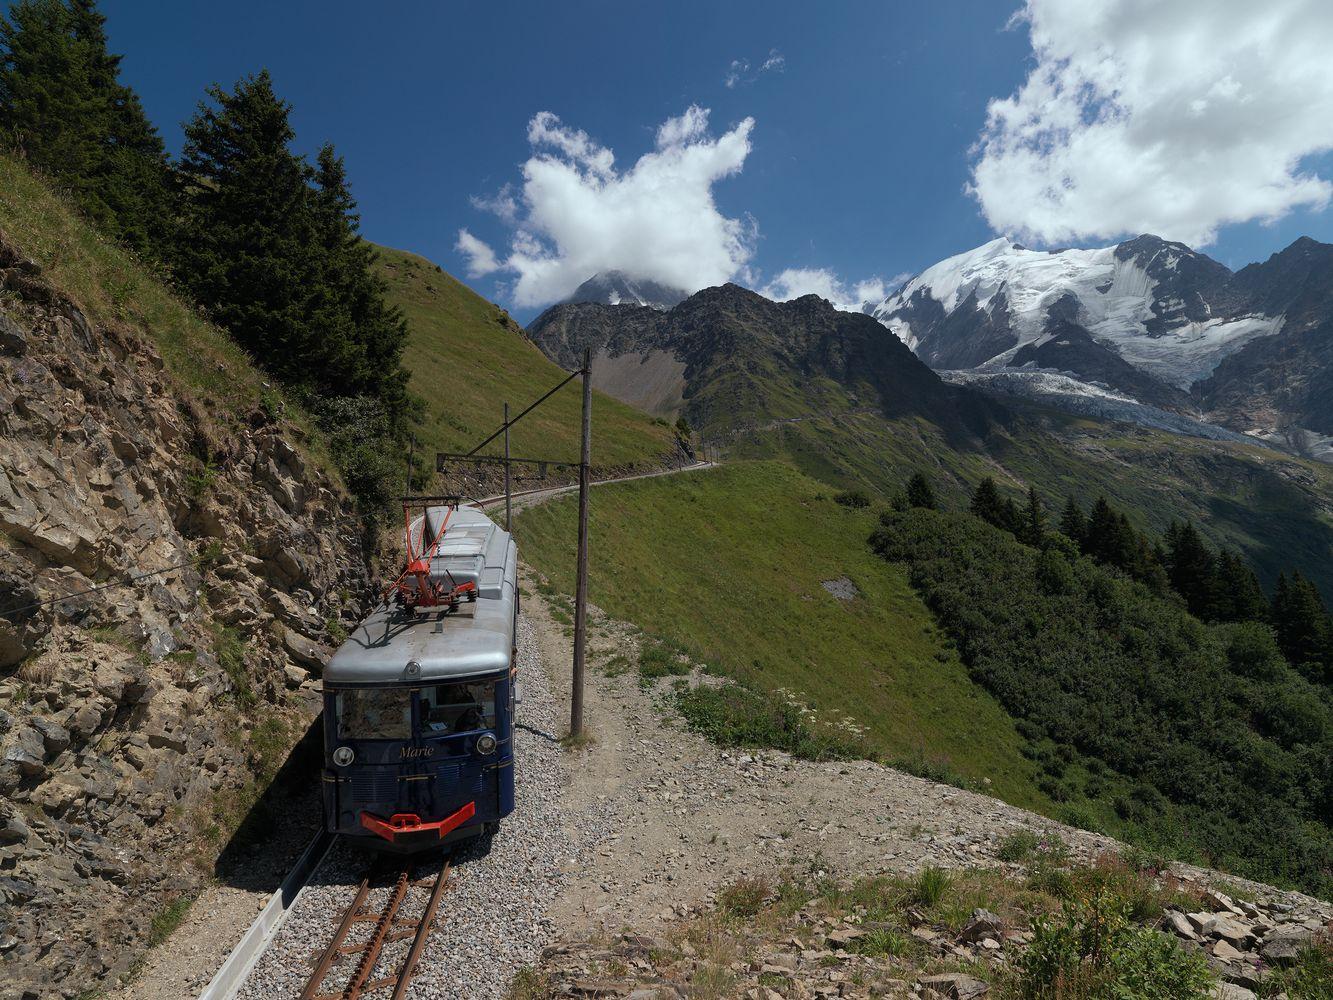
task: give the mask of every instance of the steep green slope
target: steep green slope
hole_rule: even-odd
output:
[[[411,336],[402,362],[411,375],[409,391],[425,402],[424,422],[418,431],[428,461],[436,450],[467,451],[487,437],[501,422],[503,401],[509,401],[513,413],[546,392],[566,374],[532,345],[506,313],[427,260],[407,252],[381,247],[378,268],[388,283],[390,300],[404,310]],[[668,426],[598,392],[594,395],[593,461],[600,470],[639,470],[655,467],[676,451],[674,437]],[[515,426],[510,443],[515,454],[578,460],[581,398],[579,385],[575,381]]]
[[[865,741],[886,757],[941,765],[1011,801],[1039,809],[1051,804],[1035,787],[1034,767],[1019,754],[1023,742],[998,704],[972,682],[900,570],[876,558],[864,543],[875,521],[868,511],[850,511],[831,501],[824,486],[780,463],[738,463],[713,470],[598,487],[591,508],[591,600],[610,614],[687,647],[695,657],[730,676],[771,691],[792,690],[831,723],[846,715],[866,728]],[[575,528],[576,504],[560,499],[521,513],[516,529],[523,558],[549,576],[558,588],[572,593],[569,541]],[[835,597],[821,584],[846,577],[860,593],[849,601]]]
[[[936,423],[920,418],[887,419],[876,413],[815,414],[726,438],[726,453],[741,458],[782,458],[812,477],[843,487],[858,487],[888,498],[915,469],[924,472],[949,506],[964,507],[977,482],[989,474],[1017,497],[1034,484],[1054,510],[1070,495],[1087,505],[1103,494],[1142,525],[1160,533],[1173,520],[1188,519],[1196,523],[1213,544],[1242,551],[1268,587],[1281,571],[1296,568],[1333,595],[1333,467],[1251,445],[1184,437],[1130,425],[1109,423],[1047,411],[1022,410],[976,447],[952,445]]]

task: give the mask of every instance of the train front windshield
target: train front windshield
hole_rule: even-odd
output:
[[[422,689],[392,688],[343,689],[336,694],[338,738],[349,740],[376,739],[407,740],[413,737],[413,709],[415,704],[419,721],[419,735],[426,737],[456,734],[496,728],[495,682],[491,680],[433,685]]]
[[[423,735],[427,736],[469,732],[482,729],[493,729],[496,724],[494,681],[444,684],[425,689],[420,692],[420,715]]]
[[[383,739],[406,740],[411,738],[411,690],[403,688],[365,688],[338,691],[337,698],[338,731],[340,739]]]

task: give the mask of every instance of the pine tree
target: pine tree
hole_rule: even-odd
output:
[[[0,128],[6,141],[21,149],[31,164],[64,185],[84,213],[107,234],[142,254],[160,256],[166,252],[171,221],[170,172],[162,140],[148,119],[135,92],[119,82],[120,56],[108,53],[104,18],[93,0],[21,0],[10,8],[7,20],[0,20]]]
[[[1020,526],[1017,536],[1019,540],[1028,545],[1039,548],[1043,545],[1046,533],[1045,524],[1045,512],[1039,496],[1034,487],[1029,487],[1027,502],[1022,512]]]
[[[344,325],[318,331],[312,320],[328,299],[321,283],[324,277],[309,166],[288,148],[294,136],[289,121],[290,106],[276,96],[268,71],[240,80],[231,93],[213,85],[192,120],[185,125],[186,138],[178,170],[183,191],[182,222],[176,260],[179,277],[200,304],[273,374],[295,385],[311,388],[324,378],[324,366],[345,367],[350,333]]]
[[[1071,496],[1066,501],[1060,521],[1060,531],[1078,545],[1081,551],[1085,545],[1088,528],[1088,520],[1082,509]]]
[[[1189,522],[1179,523],[1173,522],[1166,533],[1166,567],[1171,586],[1183,597],[1190,612],[1203,620],[1219,620],[1217,565],[1212,552]]]
[[[1333,626],[1316,587],[1295,570],[1289,579],[1284,575],[1279,576],[1272,607],[1272,618],[1279,645],[1287,659],[1313,679],[1327,683],[1333,679],[1333,663],[1329,660],[1330,645],[1333,641]]]
[[[1122,519],[1103,496],[1099,496],[1093,506],[1088,522],[1085,538],[1084,551],[1099,561],[1123,566],[1125,545],[1122,538],[1123,528]]]
[[[988,476],[981,481],[974,492],[969,509],[972,514],[995,526],[1008,529],[1010,525],[1006,522],[1004,505],[993,478]]]
[[[1237,553],[1222,551],[1218,557],[1217,574],[1217,611],[1219,619],[1236,622],[1266,620],[1268,612],[1268,603],[1256,575]]]
[[[906,488],[906,495],[910,506],[931,509],[937,509],[937,503],[933,490],[925,476],[918,471],[910,479]]]
[[[327,143],[318,153],[316,171],[315,219],[324,258],[320,302],[316,309],[316,324],[336,329],[345,340],[344,355],[333,380],[347,393],[366,394],[378,399],[392,419],[396,419],[406,406],[406,375],[400,364],[408,333],[402,313],[387,302],[385,284],[374,268],[376,250],[359,236],[359,216],[348,186],[344,162]]]

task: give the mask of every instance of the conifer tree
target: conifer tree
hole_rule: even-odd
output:
[[[1099,561],[1118,564],[1117,559],[1123,548],[1121,538],[1122,520],[1103,495],[1095,501],[1089,517],[1085,537],[1084,551]]]
[[[316,171],[315,220],[324,257],[321,300],[316,313],[316,325],[327,323],[341,332],[350,347],[340,380],[352,391],[377,398],[393,421],[404,411],[406,398],[406,374],[400,364],[408,333],[401,311],[387,302],[385,284],[374,268],[377,252],[359,236],[359,216],[349,188],[343,160],[337,156],[332,145],[326,144],[318,153]]]
[[[931,509],[937,509],[937,502],[932,488],[923,473],[917,472],[910,479],[906,488],[906,496],[910,506]]]
[[[1166,533],[1166,567],[1171,586],[1183,597],[1190,612],[1203,620],[1219,620],[1217,566],[1213,555],[1191,523],[1173,522]]]
[[[992,477],[987,476],[978,485],[972,497],[969,509],[972,514],[995,526],[1009,529],[1003,502]]]
[[[63,185],[83,212],[106,233],[142,254],[161,256],[166,252],[172,214],[169,167],[162,140],[148,119],[135,92],[119,82],[120,56],[108,53],[104,18],[93,0],[19,0],[0,21],[0,132],[5,142],[21,150],[30,163]]]
[[[1085,544],[1088,527],[1087,517],[1074,498],[1070,497],[1066,501],[1060,521],[1060,531],[1078,545],[1081,551]]]
[[[1020,541],[1028,545],[1040,548],[1043,544],[1045,537],[1045,512],[1039,496],[1034,487],[1029,487],[1027,502],[1022,512],[1020,526],[1017,535]]]
[[[183,193],[182,223],[177,256],[178,275],[199,303],[271,372],[294,385],[311,387],[324,378],[325,366],[346,367],[348,329],[316,330],[311,319],[324,300],[323,273],[308,165],[291,151],[290,106],[277,97],[267,70],[238,82],[232,92],[213,85],[186,128],[179,169]]]
[[[1236,552],[1222,551],[1218,557],[1217,572],[1217,616],[1222,620],[1237,622],[1248,621],[1262,621],[1267,618],[1268,603],[1257,577]]]
[[[1287,659],[1313,679],[1327,683],[1333,681],[1333,663],[1330,659],[1330,645],[1333,641],[1333,625],[1316,588],[1296,570],[1289,579],[1284,575],[1279,576],[1272,607],[1272,618],[1279,645]]]

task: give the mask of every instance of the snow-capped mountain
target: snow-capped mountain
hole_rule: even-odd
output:
[[[1146,406],[1155,424],[1165,410],[1271,439],[1300,439],[1309,450],[1321,451],[1318,441],[1333,436],[1333,399],[1313,397],[1321,382],[1288,399],[1272,383],[1301,373],[1288,371],[1282,360],[1292,352],[1274,348],[1299,341],[1305,359],[1327,357],[1333,323],[1333,247],[1304,238],[1267,261],[1236,272],[1182,244],[1146,235],[1111,247],[1036,252],[1003,237],[929,267],[871,310],[874,316],[934,368],[1005,393],[1035,396],[1059,406],[1075,400],[1081,409],[1093,398],[1122,407]],[[1262,368],[1269,391],[1261,401],[1250,390],[1256,368]]]
[[[619,270],[600,271],[584,282],[564,301],[568,303],[590,302],[612,305],[631,305],[646,306],[663,311],[672,308],[688,297],[689,292],[667,286],[652,280],[635,278]]]

